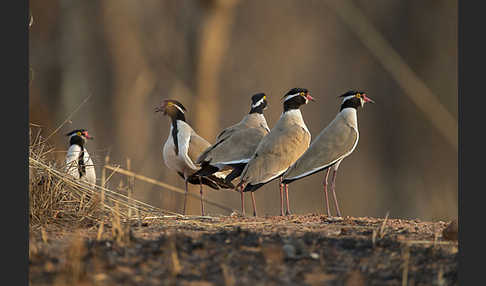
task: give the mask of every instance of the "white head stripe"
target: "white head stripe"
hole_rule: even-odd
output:
[[[78,133],[77,135],[78,132],[76,132],[72,134],[68,137],[70,138],[74,136],[78,136]],[[82,131],[81,134],[82,137],[85,136]]]
[[[352,95],[345,97],[342,102],[343,103],[347,100],[353,98],[354,96],[355,95]]]
[[[263,97],[262,99],[261,99],[257,102],[256,103],[251,105],[252,108],[254,108],[258,106],[263,103],[264,99]]]
[[[301,94],[299,93],[295,93],[297,94],[288,95],[287,98],[286,96],[284,101],[286,101],[296,96],[299,96]]]
[[[175,106],[180,112],[184,113],[183,109],[176,104],[173,104],[173,106]]]

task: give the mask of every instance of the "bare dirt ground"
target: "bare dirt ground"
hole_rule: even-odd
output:
[[[210,217],[172,216],[134,221],[121,230],[108,223],[101,228],[97,223],[79,229],[67,231],[65,227],[53,224],[31,231],[29,258],[30,285],[190,285],[195,286],[218,285],[458,285],[457,269],[458,263],[458,241],[445,239],[443,232],[450,222],[423,222],[418,220],[363,218],[346,217],[340,218],[309,214],[280,217],[258,217],[222,216]]]

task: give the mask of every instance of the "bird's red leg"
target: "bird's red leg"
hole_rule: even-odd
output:
[[[341,212],[340,212],[336,196],[335,191],[335,182],[337,170],[333,170],[332,183],[331,188],[333,195],[335,206],[338,216],[341,217]]]
[[[188,182],[186,177],[185,182],[185,188],[184,203],[183,213],[185,216],[186,208],[187,197],[188,189]]]
[[[283,180],[281,176],[279,185],[280,193],[280,210],[281,216],[284,216],[283,207],[284,209],[283,194],[283,187],[282,180]]]
[[[256,218],[257,214],[256,205],[254,194],[254,192],[251,192],[252,201],[253,207],[253,214]]]
[[[287,209],[286,211],[286,215],[291,215],[289,203],[288,190],[288,184],[284,184],[285,186],[286,202]]]
[[[240,186],[241,203],[242,215],[245,216],[244,198],[243,187],[243,185]]]
[[[200,185],[200,191],[201,207],[201,211],[203,217],[204,215],[204,211],[203,196],[203,189],[201,179],[201,177],[199,177]]]
[[[328,195],[327,187],[328,183],[327,183],[329,171],[330,170],[329,167],[326,171],[325,176],[323,183],[325,196],[326,204],[327,216],[331,216],[329,204]]]

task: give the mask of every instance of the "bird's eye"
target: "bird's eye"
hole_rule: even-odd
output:
[[[302,96],[305,96],[305,93],[304,92],[300,92],[301,97]]]
[[[359,93],[357,93],[356,96],[357,98],[361,98],[361,94]]]
[[[82,134],[82,133],[78,131],[76,134],[79,136],[83,135]]]

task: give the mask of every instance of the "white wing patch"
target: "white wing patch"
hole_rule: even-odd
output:
[[[221,166],[233,164],[248,163],[250,160],[250,158],[246,158],[248,159],[234,160],[235,161],[221,162],[216,165],[223,165]]]

